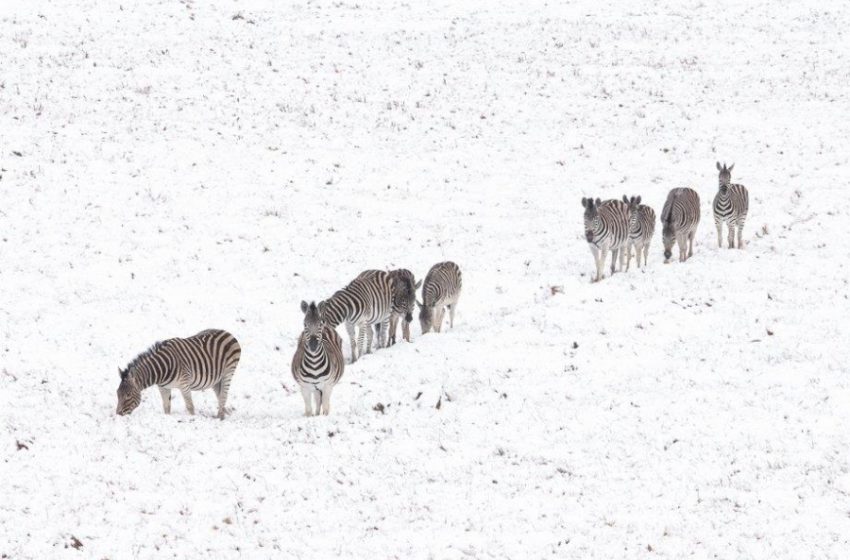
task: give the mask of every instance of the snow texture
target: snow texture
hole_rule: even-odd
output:
[[[848,158],[850,154],[850,13],[845,2],[489,1],[485,2],[319,1],[4,1],[0,16],[0,554],[4,558],[729,558],[850,558],[850,382],[848,378]],[[308,418],[288,368],[302,323],[299,302],[325,298],[367,268],[408,267],[421,279],[433,263],[449,259],[461,265],[465,283],[454,331],[415,337],[347,366],[328,417]],[[583,236],[581,197],[639,195],[659,213],[667,191],[683,185],[701,193],[703,217],[691,261],[664,265],[658,227],[648,267],[590,283],[594,263]],[[194,395],[198,416],[188,417],[178,397],[168,417],[154,388],[130,417],[115,417],[117,370],[156,340],[189,335],[208,327],[226,328],[240,339],[244,352],[231,389],[232,416],[219,422],[212,391]],[[718,249],[710,205],[717,189],[717,160],[736,164],[733,178],[751,191],[745,251]]]

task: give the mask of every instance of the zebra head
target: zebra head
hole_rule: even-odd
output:
[[[601,199],[586,198],[582,198],[582,204],[585,209],[584,218],[585,233],[586,239],[589,243],[593,241],[595,235],[601,228],[601,220],[598,212],[598,208],[601,203]]]
[[[413,322],[413,314],[416,304],[416,290],[421,286],[422,280],[414,283],[412,277],[404,278],[400,278],[396,286],[396,290],[393,295],[393,309],[404,310],[404,319],[407,324]]]
[[[433,325],[434,310],[435,306],[432,304],[425,304],[417,301],[416,303],[419,308],[419,319],[422,332],[423,335],[429,332]]]
[[[324,302],[321,302],[317,305],[314,301],[309,304],[305,301],[301,301],[301,310],[305,314],[303,335],[307,348],[311,352],[315,353],[321,348],[324,342],[324,329],[326,324],[324,316]]]
[[[623,195],[623,202],[628,205],[629,215],[629,220],[630,230],[637,230],[638,216],[638,209],[641,203],[641,196],[636,196],[628,197],[625,195]]]
[[[116,412],[119,415],[125,415],[129,414],[139,406],[141,398],[141,389],[134,376],[130,375],[129,368],[122,370],[119,367],[119,373],[121,381],[117,392],[118,402]]]
[[[716,166],[719,173],[719,186],[722,191],[725,191],[728,187],[731,181],[731,172],[734,167],[734,163],[727,168],[725,163],[721,166],[720,162],[716,162]]]

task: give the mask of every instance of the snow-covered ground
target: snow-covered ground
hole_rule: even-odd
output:
[[[442,3],[387,1],[35,1],[0,4],[0,558],[543,558],[850,558],[850,423],[847,167],[850,153],[850,12],[845,3],[593,1]],[[302,321],[299,301],[327,297],[365,268],[409,267],[421,278],[432,264],[446,258],[460,263],[465,285],[454,332],[421,336],[350,365],[334,394],[332,416],[308,419],[288,368]],[[590,284],[594,263],[583,237],[581,196],[640,195],[659,212],[668,189],[694,186],[704,202],[694,259],[663,266],[658,234],[647,267]],[[198,416],[188,417],[179,398],[170,417],[152,388],[134,415],[115,417],[117,370],[157,339],[189,335],[208,327],[226,328],[240,339],[244,352],[231,392],[232,417],[218,422],[213,393],[195,395]],[[736,164],[733,179],[750,187],[751,204],[746,251],[718,250],[709,206],[716,189],[715,160]]]

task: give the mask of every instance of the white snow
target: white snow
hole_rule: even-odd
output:
[[[35,1],[3,2],[0,17],[0,557],[19,558],[644,558],[850,558],[850,410],[848,292],[849,12],[844,2],[578,2],[218,1]],[[307,418],[288,367],[301,326],[300,300],[325,298],[366,268],[409,267],[421,278],[432,264],[448,258],[462,266],[465,284],[454,331],[420,336],[348,366],[326,417]],[[659,212],[669,188],[693,186],[703,198],[703,217],[692,261],[663,265],[659,227],[647,267],[590,284],[594,264],[583,235],[581,196],[640,195]],[[153,388],[132,416],[115,417],[117,369],[158,339],[189,335],[210,326],[233,331],[244,348],[231,393],[232,416],[220,422],[211,391],[194,397],[199,414],[189,418],[179,398],[167,417]],[[748,185],[751,201],[745,251],[718,250],[709,206],[717,187],[715,160],[736,164],[732,180]]]

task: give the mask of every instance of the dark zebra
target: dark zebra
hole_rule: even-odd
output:
[[[646,265],[651,241],[654,234],[656,216],[654,211],[651,207],[641,204],[641,196],[627,198],[624,194],[623,201],[629,204],[629,245],[627,249],[626,272],[630,267],[630,263],[632,256],[632,249],[634,249],[638,268],[641,268],[641,257],[643,252],[643,257],[644,265]]]
[[[628,250],[629,232],[629,215],[628,204],[618,200],[612,200],[600,201],[602,199],[582,198],[582,204],[585,209],[584,218],[585,236],[595,260],[596,268],[595,282],[601,280],[608,251],[612,252],[611,275],[615,273],[615,264],[621,251]],[[619,266],[622,270],[622,261]]]
[[[415,293],[422,281],[416,282],[413,273],[405,268],[388,271],[388,273],[392,286],[392,311],[389,318],[388,329],[387,345],[394,345],[396,341],[399,319],[403,317],[402,328],[402,334],[405,341],[410,342],[410,331],[409,326],[413,319],[412,314],[415,308]],[[367,279],[382,271],[374,270],[367,270],[359,275],[357,279]],[[383,331],[387,323],[375,324],[375,330],[380,340],[384,339]]]
[[[748,191],[744,185],[730,183],[733,164],[727,168],[724,162],[722,168],[719,161],[715,164],[719,172],[719,190],[714,199],[713,208],[714,218],[717,230],[718,246],[722,248],[722,227],[725,222],[728,229],[728,244],[730,249],[734,248],[735,232],[737,228],[737,245],[739,249],[743,249],[742,233],[747,217],[749,201],[748,196]]]
[[[422,302],[416,302],[420,309],[419,318],[423,334],[427,333],[433,328],[435,332],[440,333],[445,310],[449,308],[449,325],[453,329],[453,320],[462,286],[462,278],[460,269],[454,262],[446,261],[434,265],[429,271],[422,285]]]
[[[353,364],[363,352],[364,336],[368,335],[369,342],[367,353],[371,352],[372,326],[377,324],[388,323],[392,308],[392,285],[388,272],[377,271],[366,278],[357,278],[344,288],[338,291],[325,301],[324,315],[328,324],[335,327],[344,322],[350,338]],[[378,347],[383,346],[383,336],[379,336]],[[355,335],[359,326],[359,336]]]
[[[333,388],[340,379],[344,370],[344,360],[342,350],[342,339],[333,327],[325,321],[325,302],[307,304],[302,300],[301,309],[304,314],[304,329],[298,341],[291,368],[293,376],[300,387],[305,405],[305,417],[320,414],[327,415],[330,411],[330,400]]]
[[[171,414],[171,389],[180,390],[189,413],[194,414],[191,392],[213,388],[218,400],[218,418],[223,419],[226,413],[225,407],[231,380],[241,356],[241,347],[233,335],[223,330],[209,329],[187,338],[174,338],[159,342],[138,356],[123,370],[119,369],[121,381],[117,392],[118,396],[117,414],[124,415],[131,413],[140,403],[142,390],[153,385],[158,385],[163,402],[164,413]]]
[[[662,210],[661,219],[665,262],[669,262],[672,256],[672,250],[674,243],[678,243],[679,253],[679,260],[683,262],[693,255],[693,241],[700,218],[700,202],[699,195],[691,188],[677,188],[670,191]]]

